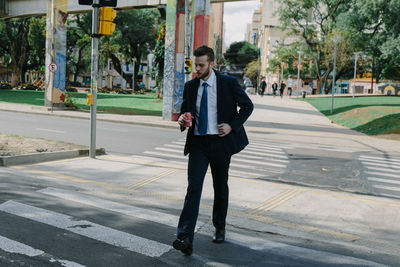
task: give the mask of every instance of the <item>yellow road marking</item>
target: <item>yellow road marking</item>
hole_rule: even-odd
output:
[[[177,172],[179,170],[169,169],[161,173],[142,180],[131,184],[129,185],[128,186],[129,189],[137,189],[141,187],[145,186],[153,182],[163,178]]]
[[[306,190],[298,189],[290,189],[286,191],[280,194],[279,194],[271,199],[269,199],[257,207],[250,210],[249,213],[252,214],[259,214],[264,213],[277,207],[283,204],[292,199],[300,194]]]

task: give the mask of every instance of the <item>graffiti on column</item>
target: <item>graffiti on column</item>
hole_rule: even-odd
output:
[[[185,77],[184,73],[185,47],[185,0],[178,0],[177,4],[176,21],[176,41],[175,56],[175,83],[173,97],[172,115],[173,115],[172,119],[176,120],[179,115],[182,102],[183,98],[183,92]]]
[[[66,73],[66,56],[67,28],[66,24],[67,20],[67,0],[48,0],[47,9],[46,26],[47,24],[46,39],[46,63],[47,67],[46,72],[46,102],[51,104],[57,104],[64,103],[65,99],[65,93],[66,89],[65,85]]]
[[[165,49],[164,78],[163,101],[163,120],[170,120],[172,112],[172,99],[174,84],[174,73],[175,51],[175,36],[176,14],[176,0],[168,0],[167,3],[166,29],[165,42]]]

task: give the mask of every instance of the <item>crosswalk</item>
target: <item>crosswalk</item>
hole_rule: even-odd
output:
[[[230,174],[236,176],[244,176],[247,178],[252,178],[273,176],[285,172],[289,162],[288,156],[285,151],[286,146],[282,144],[260,140],[251,140],[249,145],[242,151],[232,157],[230,167]],[[177,161],[181,163],[187,161],[187,157],[183,155],[185,139],[180,139],[154,148],[154,149],[143,152],[146,156],[156,158],[167,159],[173,161]]]
[[[367,155],[362,155],[358,158],[361,161],[364,168],[364,175],[369,185],[371,186],[373,193],[380,195],[400,198],[400,157],[371,156]]]
[[[55,255],[54,251],[45,251],[50,247],[43,245],[43,238],[60,240],[69,237],[76,241],[79,237],[91,240],[125,251],[129,251],[141,256],[155,260],[147,263],[152,265],[173,266],[181,265],[179,260],[183,257],[169,245],[170,237],[166,239],[165,236],[147,235],[140,231],[140,227],[134,227],[134,232],[123,230],[123,222],[113,223],[114,227],[108,226],[106,221],[97,219],[93,216],[94,210],[100,210],[109,214],[119,214],[136,220],[140,219],[144,225],[154,224],[166,226],[169,231],[174,231],[178,221],[178,216],[164,212],[157,211],[91,195],[82,192],[50,187],[35,191],[41,197],[42,201],[33,201],[34,204],[12,199],[0,203],[0,213],[8,214],[18,221],[23,220],[31,222],[33,233],[41,228],[51,227],[53,235],[43,230],[39,236],[42,242],[37,241],[33,238],[27,238],[17,234],[16,238],[6,237],[10,234],[0,227],[0,256],[2,251],[14,254],[22,254],[29,258],[42,257],[42,262],[38,265],[43,266],[51,265],[56,262],[61,266],[73,267],[92,266],[111,266],[109,262],[104,261],[93,265],[86,257],[80,258],[75,255],[70,255],[73,259],[65,259],[65,251],[60,252],[60,255]],[[261,251],[265,253],[274,253],[281,257],[290,259],[285,263],[298,263],[302,261],[309,263],[311,259],[323,259],[323,264],[345,264],[363,266],[383,266],[374,262],[347,256],[288,245],[266,240],[259,237],[252,237],[238,233],[231,232],[226,236],[232,245],[247,247],[248,250]],[[199,266],[214,266],[215,260],[210,260],[206,257],[195,254],[189,263]],[[121,263],[114,262],[112,266],[147,266],[146,263],[135,262]],[[89,249],[84,244],[94,245],[91,241],[78,240],[78,242],[82,247],[78,249],[84,251]],[[51,203],[61,203],[62,207],[57,208],[53,205],[47,206],[42,203],[44,199]],[[203,235],[211,235],[203,228],[198,226],[195,231]],[[74,212],[73,206],[84,210],[84,218]],[[120,253],[117,257],[127,256],[126,253]],[[178,260],[174,261],[170,254],[174,255]],[[60,246],[61,250],[71,248]],[[16,222],[15,227],[20,226]]]

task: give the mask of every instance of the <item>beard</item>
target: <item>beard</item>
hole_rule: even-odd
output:
[[[203,79],[208,76],[210,72],[210,68],[207,68],[207,71],[200,75],[198,75],[199,80],[200,79]]]

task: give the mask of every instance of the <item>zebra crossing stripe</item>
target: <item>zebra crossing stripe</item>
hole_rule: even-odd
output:
[[[43,209],[13,201],[8,201],[0,204],[0,211],[6,212],[18,216],[29,219],[68,231],[90,238],[115,246],[148,256],[153,257],[159,257],[173,248],[171,246],[124,232],[107,227],[84,220],[77,220],[70,216]]]
[[[393,180],[389,179],[385,179],[373,177],[367,177],[368,180],[373,181],[385,183],[395,184],[399,184],[400,186],[400,181]]]
[[[363,165],[368,166],[372,166],[370,165],[374,166],[383,167],[393,169],[400,169],[400,165],[397,166],[395,165],[390,164],[390,165],[386,163],[382,163],[368,162],[363,162],[362,161]]]
[[[268,166],[284,168],[287,166],[283,164],[279,164],[266,161],[261,161],[249,160],[238,158],[234,158],[236,159],[232,159],[232,162],[245,163],[250,163],[256,165]],[[249,167],[248,165],[247,168]]]
[[[11,253],[22,254],[31,257],[39,256],[45,254],[45,252],[14,240],[12,240],[3,236],[0,236],[0,249],[6,252]],[[54,259],[54,257],[50,260],[52,261],[56,261],[62,264],[63,266],[68,267],[84,267],[84,265],[78,264],[78,263],[66,260],[58,259]]]
[[[400,192],[400,188],[398,187],[392,187],[380,185],[371,185],[375,188],[387,190],[392,191]]]
[[[396,163],[400,163],[400,159],[386,158],[380,157],[366,156],[362,155],[361,157],[360,155],[360,159],[367,160],[374,160],[379,162],[379,161],[387,163],[392,163],[390,162]]]
[[[379,172],[368,171],[364,172],[371,175],[376,175],[380,176],[389,177],[397,179],[400,179],[399,174],[391,174]]]
[[[329,263],[356,264],[367,266],[383,266],[373,262],[347,256],[332,253],[309,249],[271,241],[267,241],[263,239],[233,232],[227,232],[227,238],[235,243],[240,244],[254,250],[274,250],[277,248],[282,248],[275,252],[286,257],[295,258],[313,259],[318,254],[317,258],[324,259],[324,263]],[[48,188],[37,191],[38,192],[54,196],[62,199],[76,202],[88,205],[121,213],[123,214],[137,217],[174,227],[177,225],[178,217],[173,215],[168,214],[135,207],[90,196],[78,192],[52,188]],[[211,234],[200,226],[196,226],[196,230],[205,235],[209,235]]]
[[[7,252],[21,254],[26,255],[32,257],[41,255],[45,253],[44,251],[37,249],[31,247],[22,243],[6,238],[7,237],[0,236],[0,249]]]
[[[369,169],[376,171],[388,172],[391,173],[391,172],[394,173],[398,173],[400,177],[400,170],[394,170],[389,167],[390,168],[381,168],[377,167],[365,166],[368,170]]]
[[[265,153],[259,152],[249,151],[246,149],[244,150],[238,154],[241,155],[247,154],[252,155],[258,155],[269,158],[274,157],[274,158],[278,158],[287,159],[287,156],[285,155],[281,155]]]
[[[266,149],[265,148],[253,147],[247,147],[243,150],[248,151],[265,152],[266,152]],[[281,150],[268,150],[268,155],[269,153],[274,154],[285,154],[285,152]]]

